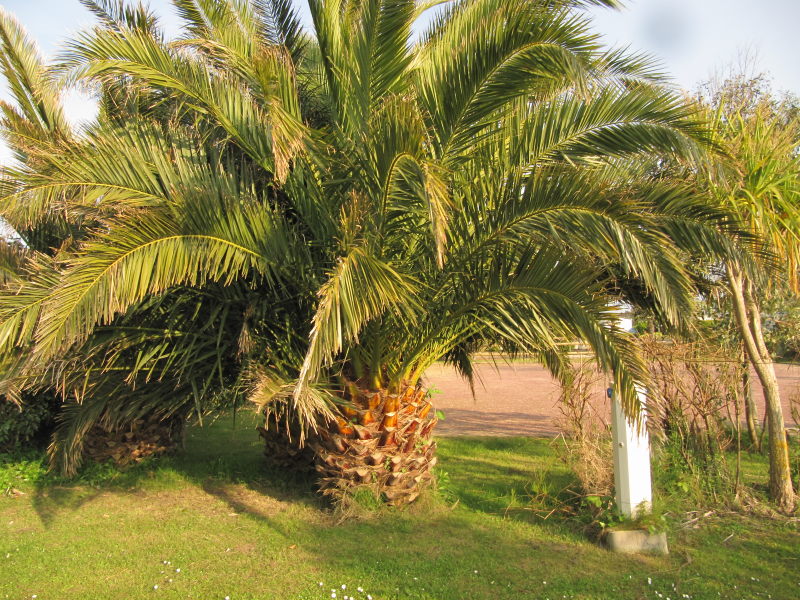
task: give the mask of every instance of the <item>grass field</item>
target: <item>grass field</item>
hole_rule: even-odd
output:
[[[64,482],[44,473],[39,455],[0,459],[0,542],[0,598],[38,600],[172,598],[204,600],[329,599],[453,599],[607,599],[702,600],[766,598],[789,600],[800,598],[800,537],[796,523],[714,513],[701,521],[699,530],[676,527],[685,517],[674,512],[669,519],[670,557],[631,557],[612,554],[591,542],[580,524],[553,516],[545,521],[528,499],[541,490],[559,490],[570,483],[570,475],[557,459],[550,440],[517,438],[453,438],[440,440],[441,492],[405,511],[382,511],[374,516],[341,520],[317,499],[308,479],[268,471],[263,465],[259,444],[250,424],[240,421],[235,429],[229,419],[192,432],[182,455],[154,460],[123,472],[95,465],[74,482]]]

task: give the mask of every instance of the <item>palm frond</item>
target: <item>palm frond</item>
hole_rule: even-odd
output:
[[[9,286],[21,283],[23,272],[23,268],[29,257],[30,253],[28,249],[15,241],[6,240],[4,243],[0,243],[0,288]]]
[[[430,117],[442,155],[459,153],[496,122],[496,114],[508,103],[523,97],[546,98],[571,87],[585,88],[592,54],[597,49],[597,37],[589,33],[587,19],[566,9],[552,10],[535,3],[511,3],[498,0],[481,0],[458,3],[435,20],[415,59],[420,99]],[[495,23],[503,23],[504,27],[496,27]]]
[[[263,168],[273,173],[285,166],[286,161],[295,155],[304,145],[305,128],[296,117],[296,92],[291,74],[285,71],[286,62],[279,51],[267,53],[262,58],[261,65],[273,86],[272,95],[260,101],[232,75],[209,69],[209,65],[185,56],[156,39],[139,31],[107,31],[100,35],[82,34],[69,44],[67,52],[61,57],[60,70],[69,73],[72,79],[114,80],[121,76],[134,77],[176,95],[201,114],[208,115],[246,152]]]
[[[208,281],[230,283],[252,269],[267,275],[280,266],[291,264],[292,259],[287,238],[274,214],[268,209],[255,205],[237,211],[229,204],[212,206],[200,202],[187,204],[187,221],[177,222],[169,212],[153,211],[138,218],[133,226],[118,223],[109,234],[98,236],[82,248],[80,253],[68,262],[60,284],[54,291],[53,299],[45,304],[34,351],[42,357],[51,356],[63,348],[85,340],[96,324],[110,323],[116,315],[150,295],[157,294],[179,284],[198,285]]]
[[[677,157],[691,159],[700,155],[701,149],[710,146],[710,127],[693,107],[678,97],[651,86],[638,86],[631,90],[604,89],[583,98],[570,94],[538,106],[520,106],[515,117],[508,120],[511,155],[509,159],[521,165],[539,166],[551,160],[575,162],[581,160],[595,161],[655,152],[672,154]]]
[[[15,18],[4,9],[0,9],[0,69],[7,83],[10,92],[22,116],[40,132],[40,137],[46,134],[69,137],[70,129],[61,105],[59,90],[52,85],[46,74],[47,69],[36,45]]]
[[[412,319],[416,306],[414,282],[407,276],[397,272],[388,264],[377,259],[360,247],[352,247],[345,256],[338,260],[328,279],[318,291],[319,303],[313,316],[309,345],[295,388],[295,400],[301,398],[307,386],[317,378],[322,367],[328,365],[344,347],[346,343],[354,341],[367,323],[388,311],[399,313],[406,319]]]
[[[138,30],[160,36],[158,16],[148,7],[140,2],[132,6],[124,0],[80,0],[81,4],[99,19],[104,26],[117,30],[124,28]]]
[[[34,254],[26,263],[21,273],[20,281],[15,285],[10,285],[0,292],[0,354],[13,356],[19,350],[27,351],[32,344],[44,303],[52,297],[59,280],[59,272],[52,258],[41,254]]]

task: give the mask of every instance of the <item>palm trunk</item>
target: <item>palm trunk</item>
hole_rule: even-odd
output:
[[[265,442],[264,454],[269,464],[280,469],[289,469],[294,471],[303,472],[314,471],[314,452],[306,445],[300,446],[301,432],[299,427],[288,423],[285,419],[271,413],[267,418],[264,426],[257,427],[260,436]]]
[[[758,376],[762,387],[767,407],[768,445],[770,468],[770,498],[783,510],[788,512],[794,509],[795,497],[792,483],[787,440],[778,385],[773,362],[764,342],[760,319],[760,313],[743,275],[730,266],[728,269],[734,316],[743,339],[746,353]]]
[[[151,415],[134,421],[122,427],[111,427],[100,424],[95,425],[86,435],[83,447],[83,453],[85,457],[95,462],[113,461],[116,465],[125,466],[149,457],[156,456],[178,450],[182,444],[186,418],[183,414],[164,419]]]
[[[409,386],[397,393],[386,390],[368,391],[350,384],[347,398],[351,406],[342,411],[342,415],[309,444],[316,454],[316,468],[320,476],[319,485],[322,493],[336,500],[340,500],[360,487],[368,488],[390,505],[402,505],[414,501],[424,489],[433,483],[432,467],[436,464],[436,444],[430,437],[437,420],[424,388]]]

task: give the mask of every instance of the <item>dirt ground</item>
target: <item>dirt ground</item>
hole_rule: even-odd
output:
[[[558,404],[558,384],[541,365],[515,362],[511,364],[483,363],[476,365],[476,387],[474,401],[467,382],[451,369],[441,364],[434,365],[426,373],[427,383],[434,394],[433,401],[436,408],[444,412],[446,418],[438,424],[436,430],[438,435],[535,436],[553,436],[559,433],[557,422],[560,415]],[[789,404],[790,395],[800,392],[800,365],[776,365],[784,408],[784,415],[788,422],[792,422]],[[754,374],[754,394],[759,407],[759,413],[763,416],[763,396]],[[598,410],[609,410],[604,391],[606,385],[598,390]]]

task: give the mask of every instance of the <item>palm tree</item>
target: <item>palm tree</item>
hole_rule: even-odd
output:
[[[52,447],[53,464],[72,474],[86,450],[84,441],[109,453],[106,441],[117,441],[115,453],[138,441],[140,435],[132,425],[138,421],[167,421],[166,427],[153,428],[161,437],[156,447],[171,447],[191,411],[201,420],[205,413],[230,409],[231,394],[225,391],[236,379],[238,361],[222,358],[243,355],[242,330],[260,326],[263,320],[258,310],[253,310],[252,291],[245,286],[210,286],[201,290],[183,289],[181,294],[148,299],[105,327],[97,328],[88,339],[59,360],[40,363],[25,360],[28,347],[24,344],[4,353],[4,395],[27,406],[29,399],[21,390],[58,389],[63,400]],[[125,188],[95,184],[94,189],[61,181],[64,160],[85,147],[66,121],[60,102],[63,91],[20,24],[4,11],[0,24],[2,69],[15,103],[3,103],[3,133],[17,161],[6,166],[2,182],[4,202],[3,215],[21,240],[10,242],[1,249],[3,281],[12,295],[20,294],[21,307],[27,302],[38,308],[38,300],[25,294],[52,284],[45,279],[75,254],[77,243],[130,208],[114,202],[112,194]],[[169,101],[122,78],[101,87],[99,124],[94,128],[117,127],[139,118],[168,129],[176,109]],[[142,6],[128,7],[118,1],[83,2],[99,17],[102,28],[115,31],[132,29],[160,37],[157,18]],[[23,178],[36,173],[37,181],[27,187],[19,185]]]
[[[0,10],[0,66],[13,102],[0,101],[3,135],[15,161],[26,163],[36,160],[29,150],[36,148],[48,147],[54,150],[61,144],[69,142],[74,135],[67,121],[61,103],[62,89],[46,77],[46,66],[36,46],[16,20],[4,10]],[[51,213],[46,220],[36,214],[41,208],[28,204],[16,206],[17,210],[4,209],[5,221],[14,229],[22,242],[22,246],[36,252],[50,252],[52,247],[58,246],[75,231],[74,224],[67,222],[62,214]]]
[[[759,299],[768,293],[772,277],[786,277],[794,291],[798,290],[798,257],[800,236],[798,204],[800,197],[800,123],[796,115],[767,94],[758,93],[758,80],[740,75],[724,83],[710,100],[709,111],[714,111],[717,135],[729,158],[707,171],[707,187],[716,199],[736,213],[752,235],[762,240],[761,252],[754,255],[756,260],[761,259],[760,269],[754,273],[735,260],[726,261],[727,284],[734,319],[747,359],[759,378],[767,405],[767,415],[770,469],[770,496],[786,513],[794,510],[795,500],[783,413],[773,358],[765,343]]]
[[[241,361],[235,383],[314,452],[323,490],[337,498],[355,486],[370,485],[395,505],[413,500],[432,479],[435,415],[423,385],[426,368],[441,358],[472,379],[471,354],[489,344],[540,357],[557,376],[567,372],[562,341],[580,338],[591,345],[602,368],[612,371],[624,406],[637,414],[635,386],[647,373],[633,345],[615,328],[609,307],[610,270],[641,282],[667,320],[679,325],[691,302],[693,286],[680,258],[682,249],[721,254],[731,245],[718,233],[730,220],[680,183],[649,177],[636,166],[636,157],[666,154],[690,160],[706,142],[706,129],[691,108],[663,86],[646,60],[617,51],[603,52],[577,0],[418,2],[407,0],[312,0],[313,38],[305,36],[289,1],[175,0],[186,34],[175,42],[133,27],[102,28],[73,39],[59,66],[62,76],[110,86],[124,79],[175,109],[166,127],[150,119],[98,126],[62,154],[42,156],[49,169],[21,169],[12,174],[17,196],[31,203],[56,186],[112,213],[69,257],[15,294],[0,298],[0,340],[7,351],[27,347],[27,365],[39,365],[84,347],[99,329],[141,309],[142,303],[211,287],[244,287],[263,316],[258,348]],[[424,12],[436,4],[447,4],[413,43],[411,27]]]
[[[61,88],[46,77],[46,66],[36,46],[18,22],[5,9],[0,9],[0,67],[12,101],[0,101],[0,127],[6,144],[11,151],[13,161],[18,164],[34,164],[36,160],[31,148],[46,148],[52,151],[71,140],[73,135],[61,105]],[[3,230],[12,229],[0,243],[0,259],[1,287],[14,291],[24,280],[24,265],[32,261],[46,263],[55,248],[76,234],[76,224],[59,211],[42,211],[40,207],[32,204],[7,206],[3,210]],[[5,398],[17,404],[21,403],[20,391],[13,386],[3,389]],[[16,359],[12,354],[2,359],[6,367],[11,368]],[[47,168],[40,163],[33,168]]]

